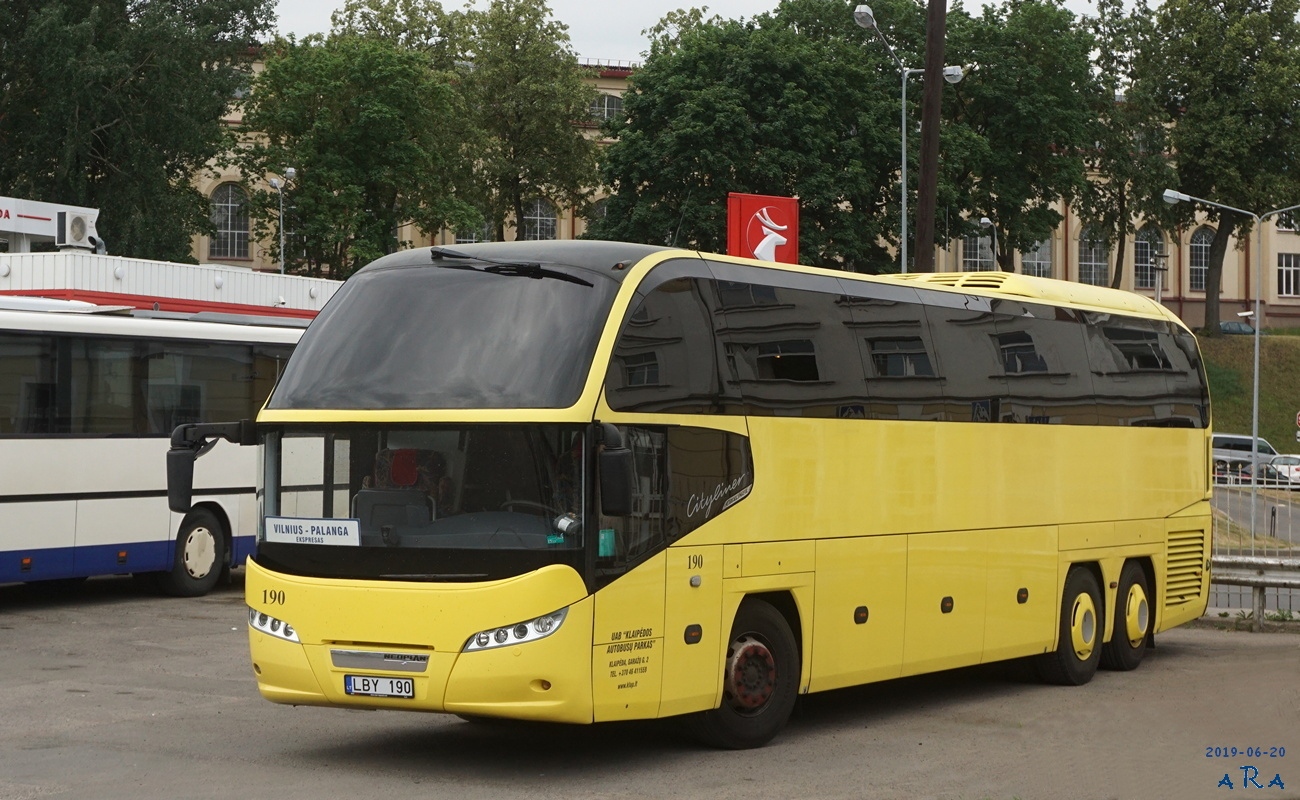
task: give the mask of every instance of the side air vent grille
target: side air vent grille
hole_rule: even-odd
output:
[[[1205,533],[1200,530],[1172,532],[1167,540],[1167,569],[1165,599],[1166,608],[1200,600],[1202,595],[1205,558]]]

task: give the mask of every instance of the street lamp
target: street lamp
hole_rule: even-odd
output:
[[[273,177],[268,182],[279,193],[279,238],[280,274],[285,273],[285,229],[283,217],[284,213],[284,190],[288,183],[296,177],[296,169],[292,167],[287,167],[284,173],[284,180]]]
[[[900,69],[901,75],[901,134],[900,205],[901,211],[900,272],[907,273],[907,82],[910,75],[924,73],[924,69],[911,69],[907,68],[879,29],[871,8],[867,5],[857,5],[853,13],[855,23],[861,28],[874,30],[878,37]],[[942,73],[944,80],[950,84],[956,84],[962,80],[964,73],[962,66],[944,66]]]
[[[1247,216],[1253,220],[1256,231],[1256,275],[1253,317],[1254,328],[1253,337],[1252,432],[1251,517],[1252,553],[1254,548],[1257,519],[1257,491],[1260,468],[1259,457],[1259,420],[1260,346],[1261,326],[1262,254],[1263,246],[1262,223],[1266,218],[1300,209],[1300,204],[1257,214],[1166,188],[1163,193],[1163,200],[1171,205],[1181,202],[1195,202]]]
[[[995,272],[1001,269],[998,263],[998,251],[996,233],[996,228],[986,215],[979,220],[979,225],[983,228],[987,228],[991,230],[992,238],[992,244],[993,266]]]
[[[1158,252],[1153,250],[1150,254],[1149,258],[1149,262],[1154,278],[1154,299],[1157,304],[1162,304],[1162,291],[1164,279],[1164,274],[1168,269],[1164,262],[1168,258],[1168,254],[1163,252]],[[1163,244],[1160,249],[1163,250]]]

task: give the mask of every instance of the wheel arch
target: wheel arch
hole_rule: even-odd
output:
[[[784,618],[789,626],[798,646],[798,656],[802,667],[806,662],[804,655],[806,648],[804,637],[804,630],[798,605],[793,593],[787,590],[757,592],[745,595],[741,602],[752,600],[765,602],[774,607]]]

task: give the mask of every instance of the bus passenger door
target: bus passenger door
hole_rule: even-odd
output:
[[[594,722],[628,719],[652,718],[658,715],[663,667],[665,566],[667,554],[662,551],[628,571],[596,593],[593,635],[592,679]]]
[[[666,437],[664,431],[630,426],[620,429],[626,446],[632,451],[634,475],[630,514],[618,517],[600,516],[597,534],[598,555],[596,561],[598,588],[595,594],[592,668],[594,721],[652,718],[658,715],[663,667],[666,543],[665,521]]]

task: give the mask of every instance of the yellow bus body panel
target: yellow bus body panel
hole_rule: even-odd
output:
[[[811,658],[812,676],[810,691],[820,691],[898,677],[901,673],[905,624],[908,553],[905,535],[818,540]],[[860,607],[865,612],[861,617],[856,613]]]
[[[247,570],[245,597],[250,607],[292,624],[302,644],[291,643],[250,628],[250,652],[262,695],[279,703],[393,708],[580,722],[591,722],[589,653],[593,605],[579,576],[570,567],[552,566],[515,578],[484,583],[444,584],[380,581],[318,580],[278,574],[250,561]],[[555,633],[538,641],[467,653],[460,652],[471,634],[524,621],[567,607],[569,616]],[[428,657],[424,672],[403,672],[335,666],[332,650],[396,652]],[[352,697],[343,693],[344,674],[410,677],[415,683],[415,699]],[[270,605],[267,598],[284,598]]]

